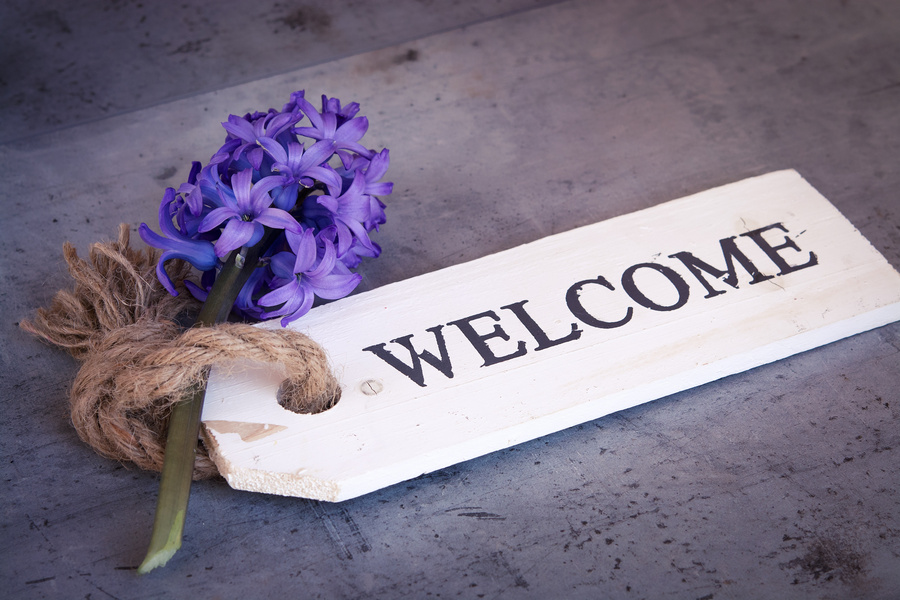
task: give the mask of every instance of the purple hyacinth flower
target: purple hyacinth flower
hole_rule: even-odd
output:
[[[389,166],[389,149],[383,149],[380,153],[376,154],[367,165],[361,169],[365,176],[365,184],[362,193],[368,196],[369,202],[369,216],[363,223],[368,232],[373,229],[378,230],[378,226],[386,222],[386,218],[384,210],[385,206],[376,196],[383,196],[391,194],[393,189],[393,183],[380,181],[386,173]]]
[[[272,157],[274,161],[272,169],[283,177],[284,192],[275,199],[275,207],[290,211],[296,200],[297,184],[307,187],[315,186],[315,179],[330,185],[340,185],[340,176],[326,163],[335,151],[335,143],[330,140],[318,141],[306,151],[303,145],[296,142],[289,142],[286,148],[279,142],[271,138],[264,137],[259,139],[259,143]]]
[[[235,250],[259,244],[268,230],[283,230],[263,251],[258,266],[238,294],[233,309],[240,315],[251,318],[281,317],[283,326],[305,314],[318,298],[333,299],[345,296],[356,287],[362,278],[351,271],[363,258],[378,256],[382,249],[369,238],[369,233],[385,221],[384,205],[378,197],[391,194],[393,184],[382,181],[389,165],[389,154],[365,148],[360,142],[368,127],[367,118],[357,116],[361,107],[355,102],[343,106],[339,99],[322,96],[321,113],[305,100],[303,91],[296,91],[283,109],[229,116],[223,126],[227,132],[224,143],[204,167],[195,162],[185,183],[176,190],[167,190],[159,214],[162,236],[141,225],[141,238],[163,250],[157,277],[172,294],[177,293],[162,264],[172,258],[183,258],[202,271],[200,282],[184,281],[192,295],[205,301],[217,278],[222,259]],[[297,127],[308,116],[308,127]]]
[[[392,193],[393,183],[380,181],[385,175],[388,169],[390,161],[388,149],[384,149],[374,156],[365,170],[366,182],[364,193],[369,195],[378,196],[388,195]]]
[[[381,182],[388,169],[390,162],[389,150],[385,149],[369,158],[342,151],[336,151],[341,161],[341,167],[337,172],[343,179],[352,179],[355,172],[360,171],[366,175],[366,185],[364,193],[371,195],[382,196],[392,194],[393,184],[389,182]]]
[[[300,110],[297,102],[305,97],[305,90],[297,90],[299,91],[292,92],[290,96],[289,102],[283,105],[282,112],[287,113],[292,113]]]
[[[363,246],[358,239],[354,239],[350,247],[343,256],[338,259],[350,269],[356,268],[362,261],[363,257],[377,258],[381,253],[381,247],[376,243],[369,240],[369,246]]]
[[[166,238],[152,231],[144,222],[139,226],[139,234],[143,241],[149,245],[164,250],[156,267],[157,276],[162,285],[174,296],[178,295],[164,267],[166,261],[172,259],[182,259],[187,261],[197,269],[203,271],[207,271],[214,268],[217,263],[217,258],[213,244],[208,241],[192,238],[184,232],[175,227],[172,217],[177,217],[177,201],[174,188],[167,188],[159,209],[159,222],[160,228]]]
[[[250,276],[245,284],[237,296],[234,304],[234,308],[239,315],[260,321],[264,312],[263,308],[258,306],[254,300],[254,296],[266,277],[267,269],[257,268]]]
[[[285,113],[283,112],[271,111],[267,114],[238,116],[230,114],[228,121],[221,123],[228,133],[244,142],[233,151],[233,157],[236,161],[246,152],[249,163],[256,170],[260,169],[264,155],[263,149],[258,146],[258,140],[263,137],[275,138],[292,127],[296,123],[301,120],[303,115],[298,111]]]
[[[359,112],[360,106],[358,102],[353,102],[342,108],[340,100],[336,98],[329,98],[325,95],[322,95],[322,100],[323,112],[328,112],[336,114],[339,119],[339,124],[351,119]]]
[[[367,131],[368,121],[364,116],[345,120],[337,114],[324,108],[321,114],[303,97],[297,99],[297,104],[309,118],[313,126],[294,128],[297,133],[316,140],[334,140],[337,149],[349,149],[369,159],[374,153],[361,145],[359,141]]]
[[[366,179],[364,173],[357,170],[349,187],[341,195],[340,188],[329,187],[329,195],[322,195],[317,198],[318,203],[332,213],[337,233],[337,251],[339,257],[343,257],[355,239],[365,247],[374,251],[375,247],[369,238],[367,229],[364,223],[371,218],[371,210],[370,197],[363,194]]]
[[[198,175],[193,178],[189,177],[188,181],[179,187],[178,192],[184,199],[193,215],[200,216],[204,211],[204,207],[217,207],[222,205],[218,191],[219,186],[222,180],[221,172],[227,172],[232,162],[231,151],[241,140],[230,140],[211,158],[209,163],[200,170]]]
[[[273,176],[260,179],[256,184],[252,184],[253,171],[248,169],[234,174],[231,179],[232,190],[220,185],[219,193],[223,206],[213,209],[204,219],[199,228],[200,233],[210,231],[225,222],[225,227],[215,245],[216,255],[221,258],[227,255],[231,251],[246,245],[253,246],[264,236],[264,226],[300,232],[300,225],[290,214],[281,209],[271,207],[273,199],[268,192],[282,185],[281,177]]]
[[[274,275],[273,290],[259,299],[259,306],[278,307],[263,314],[264,318],[282,316],[281,325],[285,326],[308,312],[312,306],[316,296],[325,299],[335,299],[343,297],[352,292],[361,280],[361,276],[352,272],[342,263],[337,261],[335,248],[329,238],[331,232],[325,230],[315,237],[311,229],[304,229],[301,234],[287,233],[287,239],[293,252],[281,252],[272,257],[270,266]]]

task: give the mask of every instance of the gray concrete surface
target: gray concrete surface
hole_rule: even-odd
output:
[[[67,283],[59,251],[67,239],[84,252],[90,242],[112,236],[118,223],[153,222],[163,189],[185,179],[191,159],[206,160],[222,138],[218,124],[228,114],[280,105],[294,88],[359,100],[371,122],[370,144],[390,147],[395,190],[379,240],[385,255],[362,266],[367,289],[726,183],[781,168],[795,168],[842,211],[896,268],[900,263],[900,4],[891,0],[566,2],[408,2],[399,19],[355,2],[306,3],[320,12],[305,28],[275,25],[302,5],[276,4],[268,16],[234,22],[237,3],[187,3],[191,11],[131,3],[6,3],[1,16],[3,215],[0,235],[3,503],[0,581],[13,598],[447,598],[900,598],[900,427],[900,325],[895,324],[343,503],[330,504],[232,491],[221,480],[194,485],[183,548],[169,566],[142,578],[134,574],[150,534],[158,477],[100,458],[82,445],[67,421],[66,391],[78,367],[70,357],[28,338],[15,325]],[[314,59],[271,68],[267,61],[299,41]],[[70,62],[80,69],[71,81],[50,65]],[[152,47],[126,47],[142,35],[157,40]],[[121,33],[124,11],[130,11],[133,33]],[[200,51],[172,53],[193,40]],[[186,90],[192,72],[204,83]],[[77,81],[90,101],[77,102]]]
[[[445,2],[429,0],[369,0],[352,2],[306,1],[186,0],[157,2],[126,0],[81,0],[74,2],[47,0],[7,0],[0,5],[0,25],[4,35],[0,47],[0,107],[18,115],[0,122],[0,141],[13,140],[166,102],[405,42],[439,32],[539,6],[551,4],[554,0],[493,0],[489,2]]]

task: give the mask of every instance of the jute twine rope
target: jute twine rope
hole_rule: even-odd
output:
[[[91,244],[88,262],[80,258],[70,243],[64,245],[64,256],[75,285],[71,291],[59,290],[48,309],[39,309],[33,321],[23,321],[19,326],[50,343],[65,349],[83,363],[71,389],[69,401],[72,422],[81,438],[100,454],[116,460],[132,462],[144,469],[158,471],[162,469],[167,424],[172,407],[196,386],[202,384],[211,365],[241,359],[280,364],[286,372],[286,382],[282,385],[281,404],[293,412],[314,413],[333,407],[340,395],[340,386],[330,370],[324,350],[307,336],[287,329],[270,330],[236,323],[186,329],[178,325],[175,318],[197,304],[185,290],[174,298],[159,283],[154,272],[159,255],[152,249],[138,251],[129,247],[129,226],[122,224],[116,241]],[[215,476],[218,470],[200,443],[193,478],[198,479]],[[182,281],[190,266],[176,264],[170,270],[173,280]]]

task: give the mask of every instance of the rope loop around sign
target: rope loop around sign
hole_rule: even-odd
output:
[[[65,244],[64,253],[69,272],[76,282],[73,291],[59,290],[48,309],[39,309],[33,321],[22,321],[21,327],[52,344],[64,348],[83,363],[72,386],[69,401],[72,423],[81,438],[101,455],[159,472],[163,464],[166,430],[172,407],[205,381],[210,368],[242,359],[281,365],[286,375],[279,402],[292,412],[315,413],[331,408],[341,396],[339,384],[331,372],[324,350],[306,335],[287,329],[268,329],[240,323],[225,323],[210,327],[183,328],[176,322],[180,314],[197,305],[184,290],[176,297],[171,296],[155,278],[157,252],[151,249],[137,251],[129,247],[129,227],[121,225],[117,241],[92,244],[88,262],[78,257],[72,245]],[[194,479],[216,476],[217,470],[202,444],[198,445]],[[188,272],[188,265],[175,264],[170,272],[180,282]]]

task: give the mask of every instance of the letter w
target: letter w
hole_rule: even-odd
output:
[[[387,350],[385,343],[378,344],[362,349],[366,351],[370,351],[420,386],[425,388],[423,368],[420,361],[424,361],[449,378],[453,378],[452,368],[445,341],[441,332],[443,326],[439,325],[425,330],[434,334],[440,355],[440,359],[427,350],[417,352],[411,342],[412,334],[401,337],[390,341],[404,347],[410,353],[411,365],[405,363]]]

